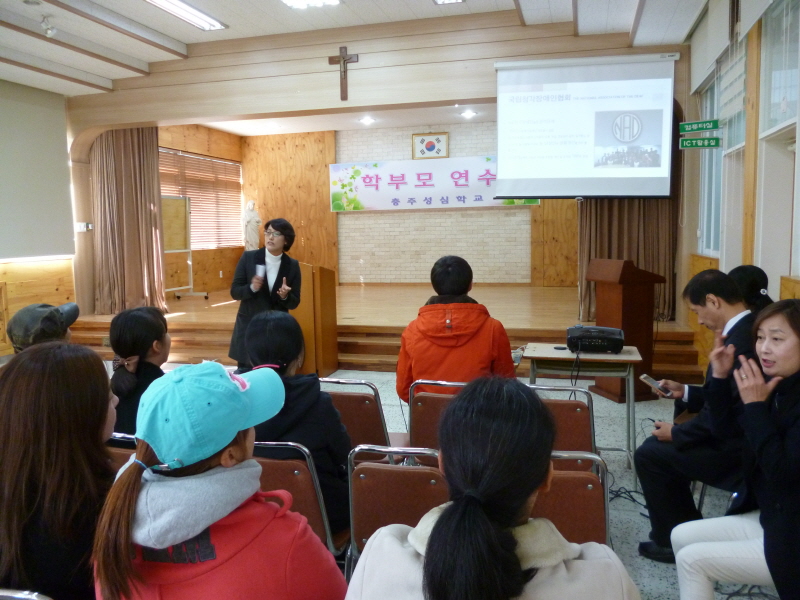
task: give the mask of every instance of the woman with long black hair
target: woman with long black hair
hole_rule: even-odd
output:
[[[556,430],[551,413],[531,389],[515,379],[480,378],[465,386],[444,411],[439,426],[440,466],[448,483],[451,501],[426,514],[415,528],[396,524],[379,529],[369,540],[354,572],[346,598],[350,600],[375,598],[399,600],[506,600],[513,598],[544,600],[638,600],[639,594],[618,557],[607,546],[593,543],[579,545],[567,542],[549,520],[528,518],[539,494],[549,490],[552,467],[550,457]]]

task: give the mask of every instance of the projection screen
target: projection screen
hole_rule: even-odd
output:
[[[503,198],[610,197],[664,197],[670,194],[670,178],[674,64],[680,54],[666,54],[526,61],[496,63],[498,87],[498,165],[497,196]]]

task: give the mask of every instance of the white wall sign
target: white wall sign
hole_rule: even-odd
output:
[[[348,163],[330,165],[331,195],[331,208],[333,212],[348,211],[420,209],[496,206],[522,204],[523,200],[494,200],[497,164],[495,155],[473,157],[451,158],[425,162],[413,160]],[[524,201],[528,205],[534,201]]]

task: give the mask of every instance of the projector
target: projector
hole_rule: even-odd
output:
[[[570,351],[575,352],[594,352],[596,353],[607,352],[618,354],[622,351],[624,344],[624,332],[620,329],[610,328],[604,327],[576,325],[567,329],[567,346]]]

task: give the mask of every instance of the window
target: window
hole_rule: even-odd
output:
[[[799,0],[783,0],[775,2],[764,14],[763,21],[761,80],[761,95],[760,104],[761,108],[760,131],[765,132],[775,128],[797,116],[798,90],[798,49],[799,33],[798,20],[800,5]]]
[[[195,250],[243,246],[241,167],[240,163],[196,155],[159,147],[159,166],[162,196],[184,196],[190,198],[191,214],[191,249]]]
[[[722,148],[701,150],[701,206],[698,251],[702,255],[719,256],[720,244],[720,238],[722,166]],[[718,114],[716,83],[712,83],[701,95],[701,116],[703,120],[716,118]]]

